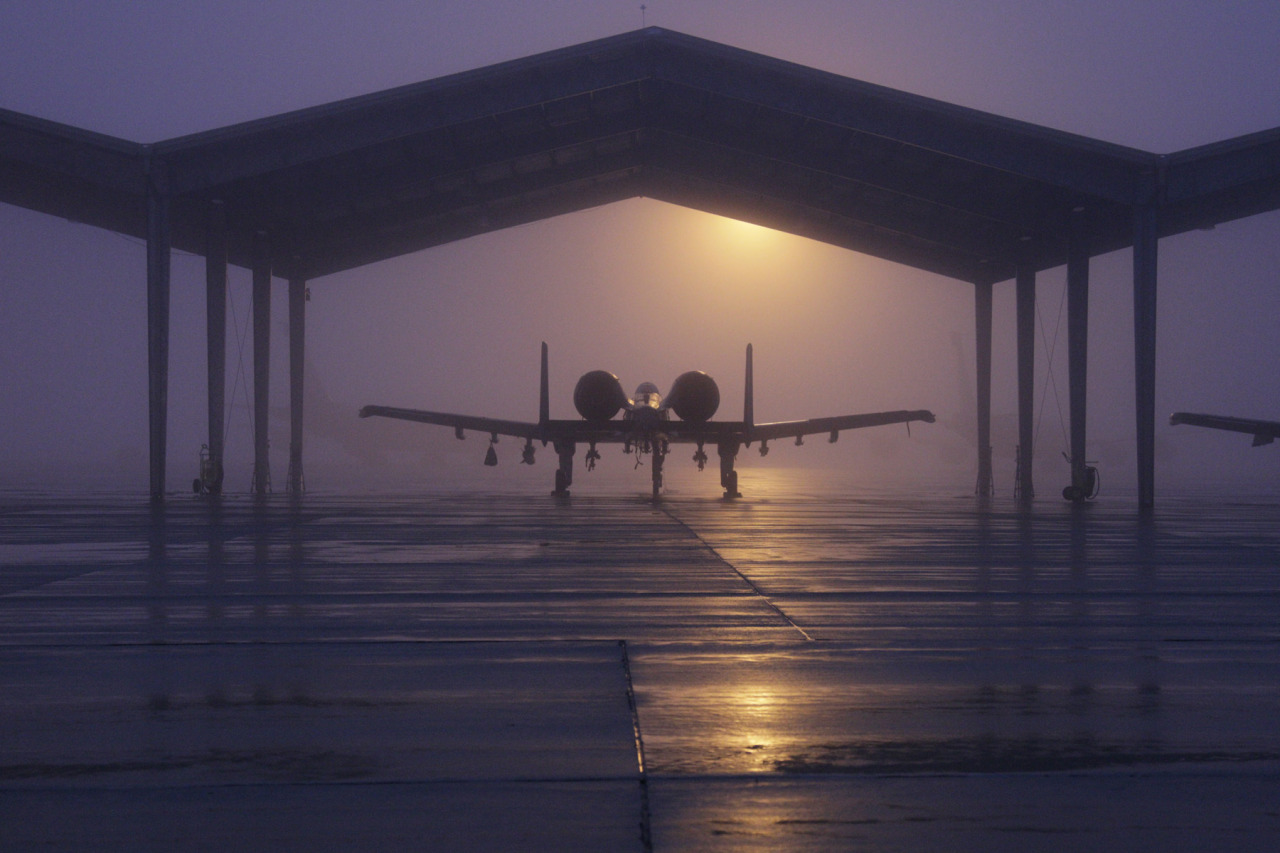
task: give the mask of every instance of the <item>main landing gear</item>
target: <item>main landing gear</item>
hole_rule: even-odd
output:
[[[573,477],[573,462],[576,451],[576,443],[571,441],[565,442],[556,442],[554,446],[559,462],[559,466],[555,473],[555,487],[552,494],[558,497],[568,497]]]
[[[717,450],[720,461],[721,484],[725,491],[723,497],[727,500],[743,497],[738,488],[738,473],[733,469],[740,444],[736,441],[728,441],[718,444]]]
[[[666,438],[655,437],[640,444],[625,443],[626,452],[637,452],[637,466],[639,466],[639,454],[652,454],[651,465],[652,498],[656,501],[660,498],[664,482],[665,460],[670,448]],[[730,500],[743,497],[738,488],[738,474],[734,467],[740,444],[736,439],[717,443],[717,451],[720,462],[720,480],[724,493],[723,497]],[[552,494],[557,497],[568,497],[573,480],[573,471],[576,443],[571,441],[562,441],[554,444],[559,463],[555,475],[555,485]],[[588,470],[592,469],[600,456],[593,441],[585,457]],[[703,446],[700,442],[694,457],[701,471],[707,460]]]

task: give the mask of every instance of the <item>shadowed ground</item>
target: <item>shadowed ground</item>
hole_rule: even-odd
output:
[[[0,498],[0,849],[489,850],[1202,850],[1272,849],[1280,839],[1280,653],[1280,505],[1166,500],[1144,519],[1123,498],[1081,508],[1045,501],[1028,514],[966,498],[821,495],[778,487],[737,503],[679,494],[657,506],[628,495],[554,501],[541,495],[432,495],[380,498],[172,499],[162,511],[132,499]]]

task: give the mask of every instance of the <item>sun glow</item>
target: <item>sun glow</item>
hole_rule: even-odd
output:
[[[714,216],[712,221],[717,237],[733,251],[756,253],[777,251],[782,245],[788,235],[768,227],[741,220],[719,216]]]
[[[742,220],[727,217],[717,216],[716,220],[729,236],[748,241],[754,241],[768,238],[780,233],[771,228]]]
[[[712,273],[728,274],[738,285],[750,281],[774,281],[794,265],[798,249],[805,241],[801,238],[764,226],[741,220],[709,214],[700,225],[696,237],[698,249],[706,252],[705,259],[713,266]]]

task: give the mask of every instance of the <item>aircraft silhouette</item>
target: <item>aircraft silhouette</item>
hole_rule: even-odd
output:
[[[521,463],[534,464],[534,441],[553,445],[559,461],[553,494],[567,495],[573,479],[573,462],[578,443],[587,443],[586,466],[589,471],[601,457],[595,446],[600,443],[623,443],[625,452],[651,456],[653,497],[657,498],[662,487],[663,464],[671,443],[695,443],[694,461],[702,471],[708,459],[703,446],[714,443],[720,460],[721,484],[727,498],[741,497],[734,465],[740,448],[758,440],[760,455],[768,454],[768,441],[792,437],[799,446],[806,435],[826,433],[834,443],[842,430],[916,421],[934,422],[934,415],[926,410],[881,412],[762,424],[754,424],[752,346],[747,345],[744,414],[743,421],[711,421],[721,398],[715,381],[703,371],[689,371],[678,376],[665,398],[651,381],[640,384],[633,397],[627,397],[616,375],[597,369],[582,375],[574,390],[574,405],[583,420],[553,420],[549,416],[548,348],[542,343],[539,420],[532,423],[448,413],[369,405],[359,411],[360,418],[378,416],[452,427],[460,440],[466,429],[491,434],[485,465],[496,465],[495,445],[500,434],[525,439]]]
[[[1241,432],[1254,435],[1252,446],[1260,446],[1272,443],[1280,434],[1280,422],[1215,415],[1180,412],[1174,412],[1170,418],[1170,425],[1186,424],[1222,430]]]

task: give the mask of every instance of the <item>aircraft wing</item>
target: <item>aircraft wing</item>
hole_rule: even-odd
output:
[[[1280,422],[1214,415],[1177,412],[1170,416],[1170,425],[1185,424],[1245,433],[1253,435],[1253,447],[1272,443],[1280,434]]]
[[[560,440],[609,442],[621,442],[639,437],[642,431],[635,424],[620,420],[597,424],[581,421],[552,420],[542,424],[432,411],[370,405],[360,409],[359,417],[382,417],[450,427],[460,434],[464,430],[544,441]],[[915,421],[934,422],[935,416],[927,410],[902,410],[750,425],[739,422],[719,422],[689,423],[678,421],[663,423],[659,430],[677,441],[715,441],[725,439],[737,439],[746,443],[819,434],[835,434],[839,431]]]
[[[807,435],[829,433],[834,441],[838,431],[916,421],[932,423],[936,420],[932,412],[925,410],[900,410],[887,412],[871,413],[762,424],[756,424],[748,428],[745,437],[747,441],[799,438]]]
[[[451,427],[461,436],[463,430],[531,439],[545,439],[544,430],[539,424],[448,413],[370,405],[362,408],[359,413],[360,418],[375,417],[383,417]]]

